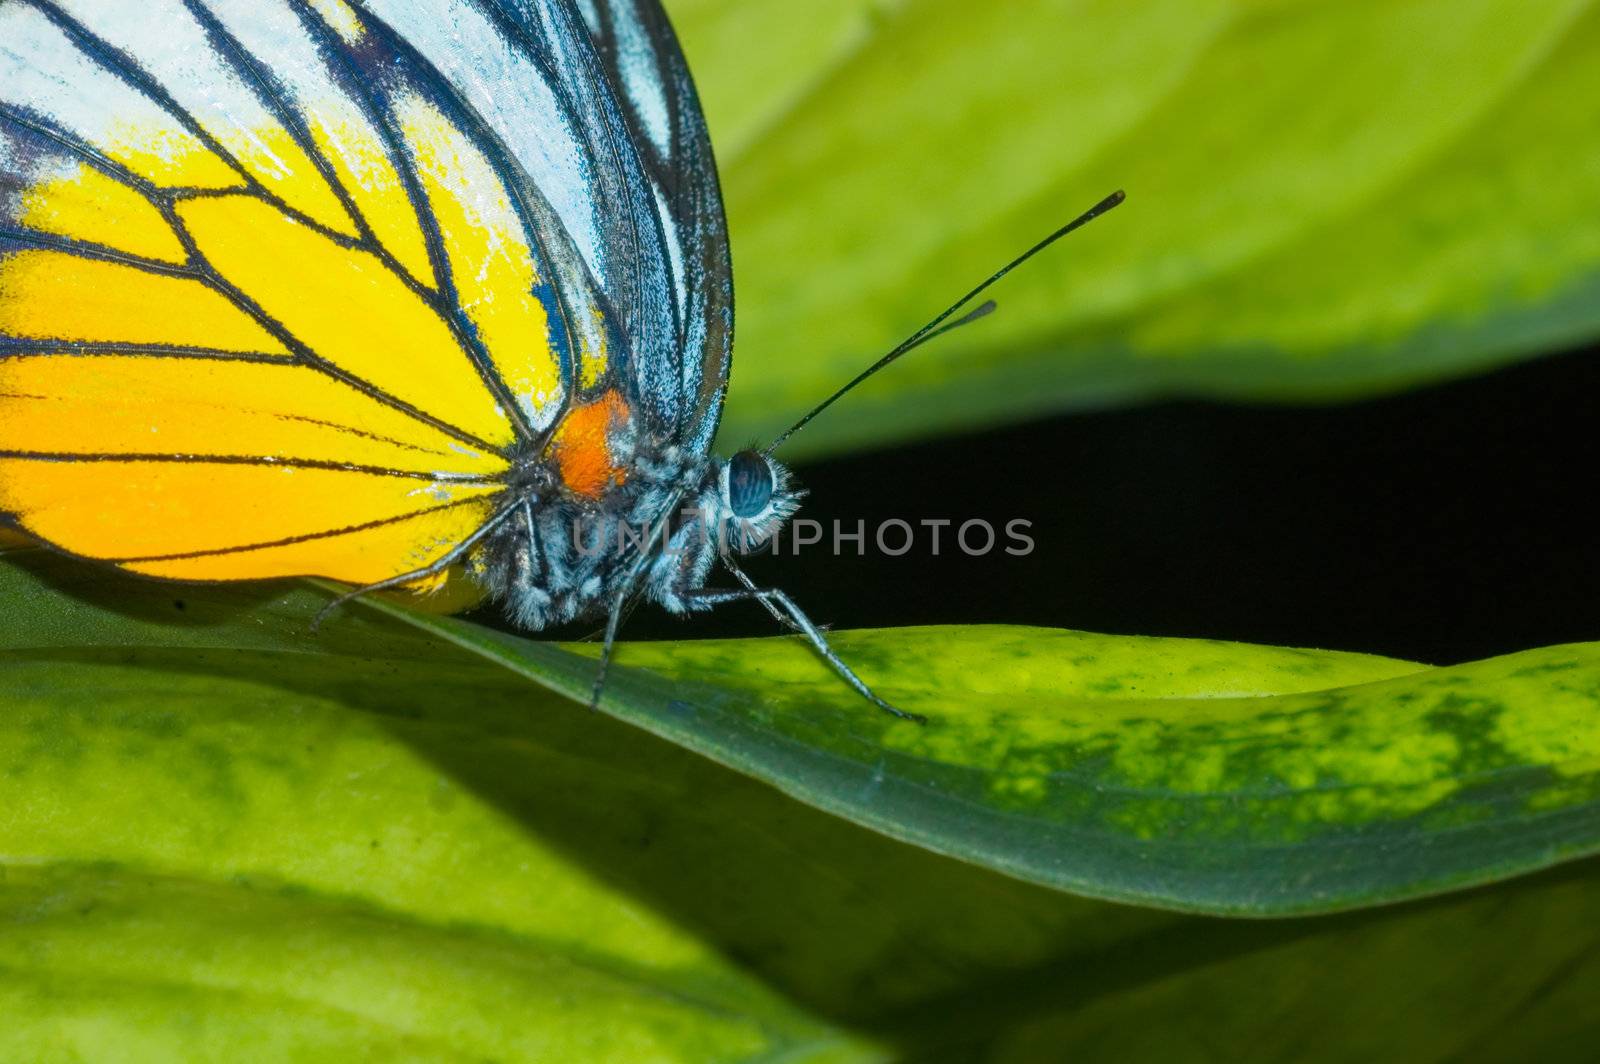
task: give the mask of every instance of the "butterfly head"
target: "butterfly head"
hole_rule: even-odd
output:
[[[798,509],[803,492],[793,488],[791,475],[785,467],[761,451],[746,448],[718,466],[715,500],[719,518],[717,523],[724,533],[724,541],[735,551],[743,553],[759,548],[767,542]]]

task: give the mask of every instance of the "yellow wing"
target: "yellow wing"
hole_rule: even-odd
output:
[[[420,571],[444,558],[498,513],[513,450],[554,423],[571,389],[572,343],[522,196],[482,133],[468,130],[420,62],[339,0],[0,0],[0,518],[59,548],[154,576],[212,581],[315,574],[366,585]]]

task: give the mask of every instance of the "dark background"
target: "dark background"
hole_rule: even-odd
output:
[[[1030,557],[968,557],[948,545],[939,558],[920,548],[905,557],[843,555],[813,547],[798,555],[752,558],[746,567],[757,580],[787,589],[818,622],[844,628],[946,623],[1018,623],[1110,633],[1190,636],[1379,653],[1433,663],[1452,663],[1556,643],[1600,639],[1600,541],[1589,518],[1596,488],[1595,397],[1600,394],[1599,346],[1393,397],[1331,407],[1257,407],[1185,401],[1090,414],[803,465],[797,476],[810,493],[800,516],[851,526],[893,518],[1030,519],[1037,548]],[[773,634],[774,624],[757,606],[742,606],[680,621],[650,606],[636,610],[623,632],[627,639]],[[844,404],[824,416],[850,416]]]

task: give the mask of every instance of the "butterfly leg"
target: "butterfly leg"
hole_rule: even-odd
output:
[[[833,650],[822,632],[786,593],[776,589],[764,589],[753,586],[742,573],[738,574],[747,587],[743,590],[694,589],[683,593],[684,599],[698,608],[711,608],[737,602],[758,601],[776,616],[782,614],[786,626],[805,636],[816,651],[844,681],[863,697],[883,711],[899,719],[925,725],[928,718],[895,707],[873,691]]]
[[[758,599],[766,610],[782,627],[799,634],[805,634],[805,630],[791,617],[771,601],[764,597]],[[723,565],[740,583],[749,592],[759,594],[760,590],[749,576],[739,567],[731,556],[725,555],[720,559]],[[823,626],[818,626],[819,632]]]
[[[591,711],[598,710],[606,683],[617,637],[627,602],[627,596],[625,592],[615,597],[609,610],[600,659],[590,698],[589,707]]]
[[[589,703],[590,710],[598,710],[606,683],[619,630],[635,587],[644,578],[653,556],[651,552],[655,545],[665,537],[671,516],[676,512],[682,494],[681,489],[671,497],[652,526],[638,557],[634,561],[610,605],[600,659]]]
[[[461,560],[485,537],[501,525],[516,509],[508,509],[497,514],[461,543],[438,560],[423,568],[355,589],[338,597],[318,612],[311,622],[310,628],[313,633],[317,632],[329,616],[348,603],[372,593],[395,589],[439,575]]]
[[[528,538],[530,553],[538,549],[539,539],[535,521],[533,507],[534,499],[530,497],[523,501],[519,508],[523,519],[526,534]]]

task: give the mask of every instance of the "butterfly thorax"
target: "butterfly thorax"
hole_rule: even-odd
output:
[[[511,476],[507,515],[474,554],[471,569],[475,577],[498,597],[518,624],[534,631],[603,612],[620,596],[646,595],[673,612],[692,612],[718,556],[748,551],[767,541],[796,508],[799,494],[790,490],[787,471],[769,459],[748,450],[725,462],[614,424],[606,438],[604,459],[582,452],[584,425],[580,418],[576,430],[565,425],[543,449],[518,458]]]

